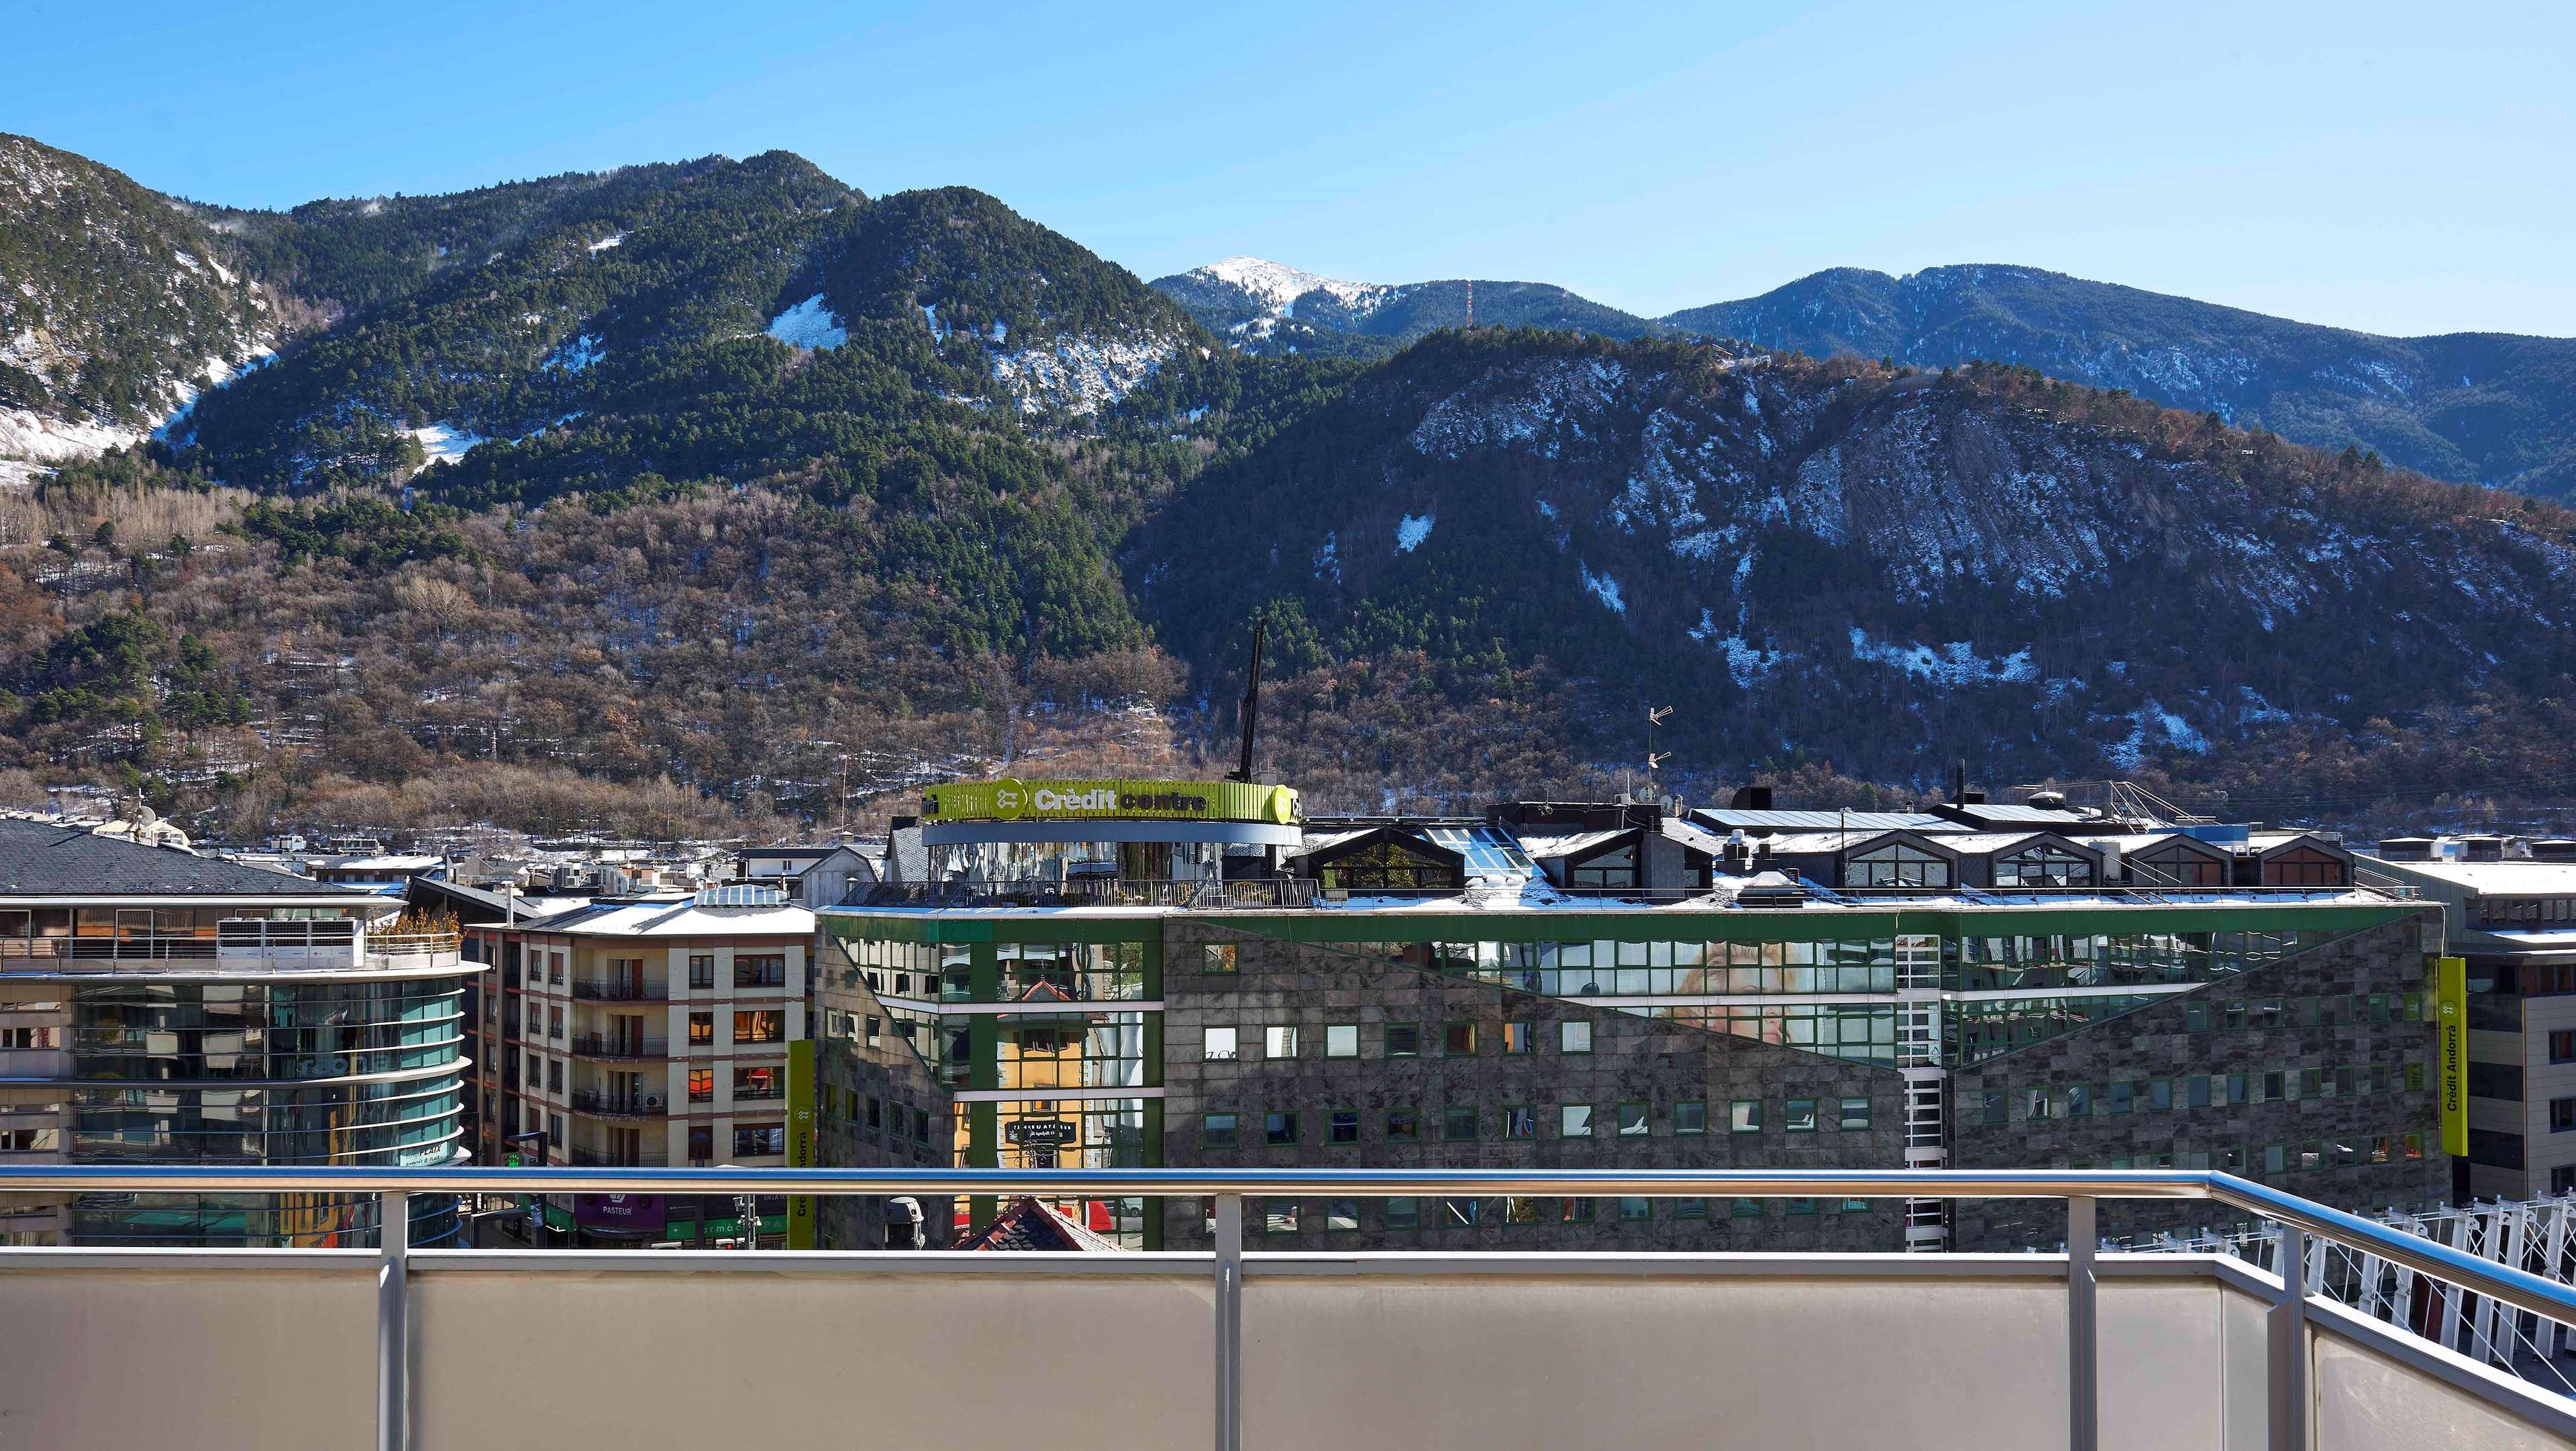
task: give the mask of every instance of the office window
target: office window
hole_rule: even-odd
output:
[[[714,985],[714,956],[710,954],[691,954],[688,959],[689,986],[693,989],[711,989]]]
[[[561,1006],[549,1006],[548,1011],[548,1038],[561,1041],[565,1035],[565,1012]]]
[[[1386,1228],[1391,1231],[1411,1231],[1419,1228],[1420,1200],[1412,1197],[1395,1197],[1387,1200],[1385,1212]]]
[[[2208,1076],[2195,1076],[2186,1080],[2186,1102],[2188,1107],[2196,1109],[2212,1106],[2212,1082]]]
[[[2550,1170],[2549,1193],[2555,1197],[2576,1193],[2576,1165],[2555,1166]]]
[[[1674,1218],[1682,1220],[1706,1220],[1708,1216],[1708,1201],[1704,1198],[1680,1198],[1674,1201]]]
[[[1212,1113],[1202,1115],[1202,1144],[1205,1149],[1230,1149],[1238,1146],[1238,1115],[1232,1112]]]
[[[2173,1084],[2171,1080],[2152,1080],[2148,1086],[2148,1106],[2155,1111],[2170,1111],[2173,1107]]]
[[[2066,1086],[2061,1092],[2066,1117],[2079,1118],[2093,1116],[2093,1092],[2090,1085],[2078,1083]]]
[[[1271,1146],[1292,1146],[1298,1142],[1298,1114],[1292,1111],[1272,1111],[1265,1114],[1265,1143]]]
[[[688,1041],[690,1045],[701,1046],[711,1045],[714,1040],[714,1014],[707,1012],[695,1012],[688,1015]]]
[[[2576,1029],[2559,1029],[2550,1031],[2547,1036],[2547,1045],[2550,1063],[2557,1064],[2576,1062]]]
[[[776,1066],[764,1065],[750,1067],[736,1067],[733,1072],[733,1094],[736,1100],[766,1100],[784,1098],[784,1074]]]
[[[770,987],[783,986],[785,982],[784,954],[738,954],[734,957],[733,980],[735,987]]]
[[[1650,1105],[1640,1102],[1627,1102],[1616,1105],[1615,1132],[1620,1136],[1648,1136],[1651,1132]]]
[[[548,1092],[559,1093],[563,1092],[565,1077],[563,1060],[548,1060]]]
[[[688,1070],[687,1079],[688,1100],[692,1103],[707,1103],[713,1100],[714,1071],[710,1068],[693,1068]]]
[[[1871,1101],[1867,1098],[1841,1098],[1839,1108],[1839,1127],[1844,1130],[1867,1130],[1871,1124]]]
[[[1812,1197],[1797,1197],[1785,1200],[1784,1211],[1789,1216],[1812,1216],[1818,1213],[1818,1201]]]
[[[781,1042],[785,1041],[785,1011],[776,1009],[738,1011],[733,1014],[735,1044]]]
[[[1443,1139],[1449,1141],[1474,1141],[1479,1135],[1479,1114],[1475,1106],[1449,1106],[1442,1109]]]
[[[1951,883],[1951,868],[1948,858],[1899,842],[1847,857],[1843,865],[1844,884],[1853,887],[1948,887]]]
[[[1299,1231],[1299,1213],[1297,1201],[1290,1199],[1267,1199],[1260,1202],[1258,1225],[1264,1234],[1293,1234]]]
[[[2007,1089],[1986,1089],[1981,1091],[1981,1118],[1985,1125],[2003,1125],[2009,1122]]]
[[[2263,1170],[2269,1174],[2279,1174],[2287,1171],[2287,1146],[2282,1144],[2268,1144],[2263,1148]]]
[[[1590,1053],[1593,1047],[1592,1024],[1588,1021],[1568,1020],[1560,1023],[1560,1052],[1565,1053]]]
[[[734,1152],[737,1156],[748,1157],[768,1155],[783,1155],[786,1150],[784,1124],[739,1126],[734,1129]]]
[[[1791,1099],[1786,1102],[1784,1130],[1791,1133],[1811,1133],[1817,1130],[1817,1101],[1812,1099]]]
[[[1443,1025],[1443,1052],[1445,1056],[1473,1056],[1476,1051],[1476,1025],[1471,1022],[1450,1022]]]
[[[1274,1026],[1264,1028],[1265,1058],[1277,1060],[1296,1058],[1299,1054],[1298,1029],[1294,1026]]]
[[[1357,1110],[1335,1110],[1330,1113],[1328,1123],[1328,1142],[1337,1145],[1357,1144],[1360,1137],[1360,1116]]]
[[[2227,1075],[2225,1079],[2227,1102],[2230,1106],[2240,1106],[2249,1103],[2252,1085],[2249,1075],[2241,1073]]]
[[[556,951],[549,954],[549,985],[560,986],[565,982],[568,954],[563,951]]]
[[[2318,1068],[2310,1067],[2299,1070],[2299,1097],[2306,1099],[2313,1099],[2324,1096],[2324,1081],[2322,1071]]]
[[[1391,1024],[1385,1025],[1384,1034],[1385,1053],[1388,1058],[1407,1058],[1420,1056],[1420,1029],[1418,1024]]]
[[[1419,1139],[1419,1115],[1417,1110],[1410,1108],[1392,1108],[1386,1111],[1385,1128],[1385,1139],[1394,1142],[1413,1142]]]
[[[702,1163],[713,1158],[713,1129],[711,1125],[690,1125],[687,1136],[687,1157],[693,1161]]]
[[[1337,1199],[1328,1201],[1326,1215],[1326,1230],[1330,1233],[1356,1232],[1359,1227],[1359,1216],[1358,1201],[1353,1199]]]
[[[1704,1101],[1691,1100],[1676,1102],[1673,1110],[1674,1132],[1678,1135],[1696,1135],[1706,1133],[1706,1105]]]
[[[1618,1199],[1618,1219],[1623,1222],[1652,1220],[1652,1200],[1648,1198],[1623,1196]]]
[[[1472,1227],[1481,1219],[1482,1201],[1474,1198],[1451,1198],[1442,1200],[1443,1223],[1456,1227]]]
[[[1238,1059],[1238,1030],[1233,1027],[1208,1027],[1203,1030],[1203,1058],[1207,1061],[1232,1061]]]
[[[1567,1105],[1560,1108],[1560,1136],[1568,1138],[1594,1136],[1594,1108],[1588,1105]]]
[[[865,1042],[872,1047],[880,1043],[882,1023],[880,1019],[872,1014],[864,1019],[864,1032]],[[695,1017],[704,1015],[693,1015]]]
[[[565,1128],[565,1120],[561,1114],[549,1113],[547,1119],[549,1137],[547,1146],[550,1155],[556,1156],[558,1160],[569,1158],[570,1141]]]
[[[1762,1102],[1758,1100],[1733,1100],[1730,1104],[1730,1131],[1734,1133],[1758,1133],[1762,1131]]]
[[[1359,1056],[1359,1027],[1355,1024],[1327,1025],[1325,1032],[1325,1057],[1330,1058],[1355,1058]]]
[[[1559,1222],[1573,1224],[1589,1224],[1595,1222],[1596,1208],[1594,1200],[1569,1198],[1560,1201],[1558,1207]]]
[[[1729,1200],[1729,1217],[1736,1219],[1758,1219],[1763,1217],[1765,1213],[1764,1201],[1757,1198],[1736,1197]]]
[[[1534,1109],[1524,1106],[1504,1108],[1503,1136],[1507,1138],[1534,1138],[1536,1133],[1536,1118]]]
[[[1235,944],[1206,944],[1203,948],[1202,964],[1204,972],[1231,974],[1238,971],[1236,948]]]
[[[1506,1054],[1523,1054],[1534,1053],[1537,1039],[1535,1022],[1525,1021],[1509,1021],[1502,1025],[1502,1051]]]
[[[2550,1126],[2552,1133],[2576,1130],[2576,1096],[2551,1099],[2549,1106]]]

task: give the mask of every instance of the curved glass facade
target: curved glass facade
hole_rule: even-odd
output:
[[[70,1150],[76,1161],[416,1167],[449,1163],[463,1154],[464,977],[116,982],[80,985],[73,1000]],[[90,1195],[74,1199],[72,1228],[82,1243],[362,1246],[375,1239],[376,1202],[371,1195]],[[452,1243],[460,1230],[453,1198],[414,1196],[412,1237],[417,1244]]]

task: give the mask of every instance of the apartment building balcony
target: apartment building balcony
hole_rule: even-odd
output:
[[[667,1115],[666,1100],[663,1094],[652,1092],[613,1092],[575,1091],[568,1096],[568,1106],[575,1113],[601,1118],[624,1119],[658,1119]]]
[[[662,982],[648,980],[640,983],[620,980],[597,981],[576,979],[569,984],[571,995],[578,1002],[659,1002],[667,1000],[667,988]]]
[[[0,975],[32,974],[46,976],[252,974],[311,971],[393,972],[454,970],[460,965],[460,934],[371,932],[355,919],[244,919],[224,919],[212,935],[141,930],[75,937],[0,937]]]
[[[645,1059],[659,1060],[667,1058],[669,1045],[665,1038],[618,1035],[583,1034],[574,1036],[570,1041],[570,1052],[575,1058],[614,1061]]]
[[[0,1396],[20,1440],[52,1448],[375,1444],[428,1450],[847,1438],[854,1406],[887,1444],[1131,1448],[1683,1446],[2230,1451],[2492,1451],[2565,1445],[2576,1433],[2576,1402],[2308,1291],[2293,1252],[2282,1279],[2220,1255],[2099,1253],[2091,1228],[2101,1198],[2201,1199],[2270,1221],[2290,1249],[2313,1235],[2437,1281],[2539,1324],[2576,1322],[2576,1291],[2227,1175],[2203,1173],[779,1170],[671,1169],[229,1170],[77,1166],[0,1172],[0,1192],[207,1192],[1179,1197],[1212,1202],[1217,1248],[1205,1253],[1032,1253],[373,1250],[0,1249],[0,1323],[39,1327],[0,1358]],[[2065,1200],[2071,1236],[2062,1252],[2003,1255],[1245,1252],[1246,1195],[2003,1196]],[[672,1326],[690,1329],[687,1375],[665,1371]],[[103,1379],[166,1393],[103,1396]]]

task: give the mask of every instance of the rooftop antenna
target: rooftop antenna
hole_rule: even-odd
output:
[[[1655,773],[1663,762],[1669,759],[1672,752],[1657,753],[1651,748],[1654,728],[1672,715],[1675,708],[1670,706],[1660,707],[1650,706],[1646,713],[1646,740],[1645,765],[1649,800],[1660,802],[1661,797],[1657,787]]]
[[[1252,636],[1246,689],[1240,705],[1241,731],[1239,766],[1227,779],[1248,784],[1254,781],[1253,769],[1259,705],[1259,694],[1267,622],[1256,621]]]

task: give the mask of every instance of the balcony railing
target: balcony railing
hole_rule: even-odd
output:
[[[373,933],[353,919],[225,919],[211,936],[191,933],[123,932],[114,935],[0,938],[0,971],[126,971],[170,967],[259,970],[360,969],[383,970],[452,963],[461,948],[457,933]]]
[[[660,1059],[668,1057],[666,1040],[659,1038],[637,1038],[591,1034],[572,1037],[570,1051],[575,1057],[611,1060],[644,1059]]]
[[[571,996],[579,1001],[627,1002],[664,1000],[668,994],[659,985],[651,983],[639,984],[621,981],[588,981],[577,979],[570,984]]]
[[[357,1443],[369,1426],[356,1396],[315,1394],[366,1379],[365,1296],[373,1290],[377,1446],[475,1446],[729,1443],[752,1425],[764,1440],[845,1433],[851,1405],[863,1405],[881,1440],[986,1446],[1663,1445],[1994,1447],[2118,1445],[2340,1451],[2500,1451],[2576,1438],[2576,1403],[2308,1292],[2300,1249],[2315,1235],[2544,1322],[2576,1323],[2576,1290],[2225,1174],[2055,1171],[1768,1171],[423,1169],[0,1167],[0,1193],[381,1193],[380,1223],[404,1223],[406,1194],[1177,1197],[1214,1201],[1210,1253],[1026,1254],[421,1250],[0,1249],[0,1323],[45,1326],[0,1357],[0,1400],[28,1445]],[[2055,1255],[1246,1253],[1245,1196],[1513,1196],[2039,1198],[2066,1202],[2068,1247]],[[2101,1254],[2093,1229],[2100,1199],[2208,1200],[2273,1224],[2284,1278],[2217,1254]],[[695,1328],[689,1376],[639,1376],[676,1322]],[[109,1368],[132,1381],[210,1387],[205,1395],[104,1397],[82,1392]],[[849,1350],[854,1321],[927,1327]],[[756,1402],[704,1394],[707,1384],[758,1384]],[[720,1294],[690,1278],[733,1273]]]
[[[569,1105],[575,1112],[601,1117],[661,1117],[665,1112],[664,1095],[647,1093],[610,1093],[575,1091],[569,1097]]]

